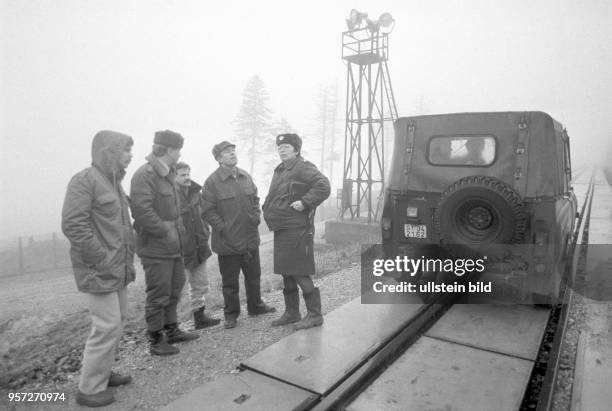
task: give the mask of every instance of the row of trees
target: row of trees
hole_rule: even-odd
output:
[[[267,185],[271,177],[271,170],[278,162],[275,139],[278,134],[285,133],[298,133],[305,143],[304,155],[332,180],[334,165],[341,157],[337,151],[340,147],[336,140],[338,116],[337,86],[321,87],[317,96],[315,118],[313,119],[316,125],[313,129],[313,135],[305,135],[294,128],[282,114],[276,114],[272,112],[268,105],[270,97],[261,78],[255,74],[248,82],[243,91],[241,107],[233,123],[236,140],[242,152],[247,155],[247,159],[242,163],[252,176],[263,176],[263,183]]]

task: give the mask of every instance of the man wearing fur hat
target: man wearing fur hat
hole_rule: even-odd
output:
[[[225,328],[234,328],[237,324],[237,318],[240,313],[239,286],[239,276],[242,269],[245,283],[248,313],[253,316],[276,311],[274,307],[268,306],[261,300],[260,287],[261,269],[259,255],[259,247],[260,241],[258,227],[260,220],[259,200],[256,187],[250,175],[245,171],[237,167],[237,158],[234,144],[224,141],[213,147],[212,154],[219,163],[219,168],[209,176],[204,185],[203,196],[203,215],[212,228],[211,249],[218,254],[219,268],[222,277],[224,304]]]
[[[314,284],[311,276],[315,274],[313,243],[314,231],[313,221],[316,207],[330,196],[330,182],[312,163],[305,161],[300,154],[302,141],[298,134],[278,134],[276,142],[281,163],[275,168],[269,191],[263,206],[264,218],[270,230],[274,232],[274,273],[283,275],[285,308],[285,313],[271,324],[275,326],[296,323],[295,329],[304,329],[322,325],[321,302],[320,291]],[[301,289],[307,310],[307,314],[302,320],[299,308],[298,284]]]
[[[145,272],[146,292],[145,317],[147,325],[151,355],[168,355],[177,354],[179,350],[170,344],[197,339],[199,335],[182,331],[178,326],[177,315],[177,306],[185,281],[182,243],[185,232],[180,215],[179,196],[175,182],[176,175],[175,166],[179,159],[184,140],[180,134],[169,130],[155,132],[152,153],[146,157],[147,162],[136,171],[131,181],[131,207],[137,233],[137,252],[140,258]]]
[[[133,143],[132,137],[113,131],[100,131],[94,137],[92,145],[92,166],[76,174],[69,183],[62,211],[62,230],[71,243],[71,259],[77,288],[86,294],[92,323],[92,329],[84,348],[80,380],[76,400],[78,404],[93,407],[103,406],[114,402],[114,394],[108,387],[123,385],[131,382],[131,377],[120,375],[110,370],[115,359],[116,349],[122,334],[127,304],[127,285],[135,279],[135,271],[133,263],[134,239],[128,208],[128,201],[120,183],[132,158],[131,150]]]

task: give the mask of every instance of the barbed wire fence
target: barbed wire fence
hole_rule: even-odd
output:
[[[69,253],[70,249],[69,241],[60,233],[55,232],[38,235],[21,236],[0,241],[0,277],[5,277],[30,274],[57,269],[69,268],[71,266]]]

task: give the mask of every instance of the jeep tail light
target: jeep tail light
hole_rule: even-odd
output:
[[[535,265],[535,271],[538,273],[544,273],[546,270],[546,265],[543,263],[539,263]]]
[[[414,218],[418,217],[418,208],[416,207],[407,207],[406,212],[407,217],[412,218]]]
[[[391,219],[387,217],[383,217],[385,218],[382,218],[382,226],[383,230],[390,230],[391,228]]]
[[[388,217],[383,217],[381,222],[382,228],[382,235],[383,239],[389,239],[391,236],[391,219]]]
[[[547,252],[547,248],[549,243],[549,231],[544,221],[539,220],[535,222],[534,239],[534,256],[538,257],[542,257],[546,256]]]

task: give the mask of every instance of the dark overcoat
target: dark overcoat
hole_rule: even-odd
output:
[[[315,165],[298,156],[294,159],[282,163],[275,168],[269,191],[263,206],[264,218],[270,230],[274,232],[274,273],[294,276],[313,275],[315,272],[313,242],[314,232],[313,220],[316,207],[330,196],[330,184],[328,179],[319,171]],[[305,210],[300,212],[290,207],[291,202],[299,200],[305,205]]]

